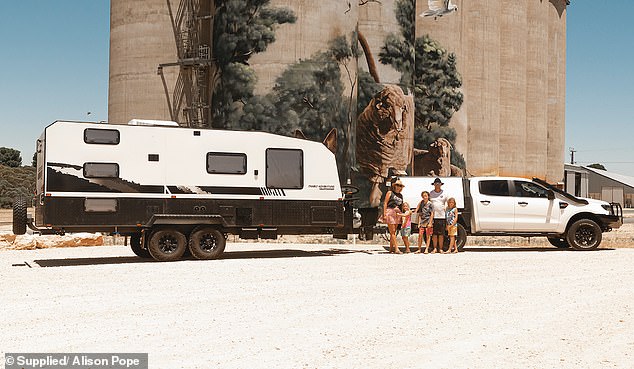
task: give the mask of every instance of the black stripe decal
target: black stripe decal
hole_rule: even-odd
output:
[[[256,187],[231,187],[209,186],[200,186],[199,188],[206,192],[210,194],[226,194],[247,195],[261,195],[261,190]]]
[[[47,169],[47,192],[79,192],[102,193],[147,193],[160,194],[164,193],[164,186],[141,185],[121,178],[110,178],[88,179],[60,172],[49,166]],[[66,166],[69,168],[72,166]]]
[[[196,188],[208,194],[219,194],[242,195],[261,195],[262,193],[261,189],[256,187],[232,187],[210,186],[196,186]],[[192,186],[168,186],[168,188],[172,194],[197,194],[197,192],[189,188]]]

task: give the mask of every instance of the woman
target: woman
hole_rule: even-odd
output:
[[[402,254],[397,245],[397,236],[396,236],[398,225],[403,221],[400,215],[403,202],[403,197],[401,193],[404,186],[400,179],[391,184],[391,190],[386,193],[383,206],[384,212],[383,217],[388,226],[388,228],[390,235],[390,253]]]

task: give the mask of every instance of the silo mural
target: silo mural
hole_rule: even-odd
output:
[[[463,105],[453,116],[450,125],[457,131],[456,148],[464,157],[467,173],[474,175],[506,175],[528,177],[538,176],[552,182],[563,181],[565,109],[565,40],[567,0],[538,0],[522,1],[498,0],[454,0],[459,9],[454,15],[437,20],[417,17],[416,34],[426,34],[441,44],[447,51],[456,55],[457,69],[462,79]],[[424,10],[427,2],[417,1],[418,14]]]
[[[341,181],[362,188],[362,205],[378,205],[386,179],[393,175],[459,176],[464,175],[497,175],[538,176],[554,182],[562,179],[564,154],[565,34],[566,0],[531,0],[523,2],[508,0],[454,0],[457,7],[439,17],[421,17],[429,9],[427,0],[340,1],[282,0],[112,0],[111,67],[109,99],[109,121],[122,124],[133,118],[168,119],[189,127],[265,131],[322,140],[335,129],[338,143],[337,154]]]

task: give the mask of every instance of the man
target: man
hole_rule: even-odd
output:
[[[431,253],[444,253],[443,247],[444,245],[444,233],[446,226],[446,211],[447,201],[449,197],[441,188],[444,183],[442,182],[440,178],[436,178],[433,182],[434,190],[431,191],[429,197],[432,204],[434,214],[433,217],[433,233],[432,237],[434,248]]]

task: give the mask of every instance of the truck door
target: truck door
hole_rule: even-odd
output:
[[[511,197],[509,181],[504,179],[480,180],[477,184],[479,189],[472,189],[471,191],[473,198],[477,228],[478,232],[488,232],[503,231],[507,232],[513,229],[514,223],[515,199]],[[480,195],[473,196],[478,193]]]
[[[559,218],[560,212],[557,200],[549,200],[548,195],[548,190],[540,185],[533,182],[516,180],[514,181],[515,219],[515,226],[514,230],[518,232],[526,231],[533,232],[554,232],[559,224]]]

